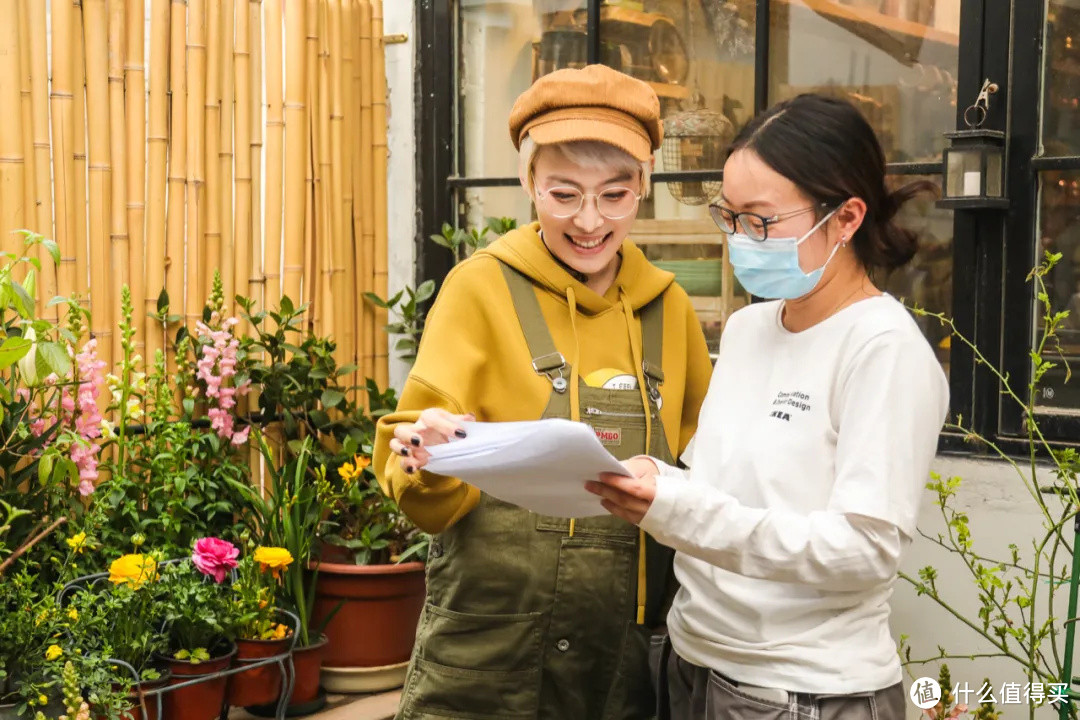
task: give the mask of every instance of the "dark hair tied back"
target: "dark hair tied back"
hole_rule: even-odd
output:
[[[775,171],[787,178],[814,201],[834,208],[854,196],[866,202],[867,212],[862,225],[851,241],[858,260],[867,268],[895,269],[908,263],[918,251],[917,235],[897,225],[895,218],[900,206],[919,193],[937,193],[937,186],[926,180],[913,181],[892,192],[885,187],[885,157],[872,127],[854,106],[843,100],[816,94],[803,94],[775,105],[756,117],[742,129],[732,144],[731,152],[750,149]]]

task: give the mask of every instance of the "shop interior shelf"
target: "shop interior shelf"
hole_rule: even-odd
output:
[[[918,22],[888,15],[868,9],[841,4],[835,0],[776,0],[782,5],[805,7],[842,25],[849,26],[857,34],[864,35],[868,27],[880,32],[940,43],[945,45],[959,46],[959,35]]]

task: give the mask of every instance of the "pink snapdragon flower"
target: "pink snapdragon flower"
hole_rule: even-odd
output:
[[[250,381],[245,381],[238,386],[233,386],[230,381],[236,376],[237,357],[239,342],[230,331],[239,321],[231,316],[223,321],[221,330],[213,330],[202,322],[196,323],[197,332],[210,338],[211,343],[202,345],[199,358],[196,362],[196,377],[206,385],[206,395],[214,405],[208,411],[212,429],[222,438],[234,445],[241,445],[247,441],[249,429],[236,430],[233,416],[229,411],[236,407],[236,398],[246,395],[250,389]]]

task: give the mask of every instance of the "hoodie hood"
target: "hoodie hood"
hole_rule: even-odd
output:
[[[571,289],[578,309],[590,315],[602,312],[621,302],[621,297],[625,297],[635,312],[666,291],[674,280],[674,274],[655,267],[645,257],[643,252],[628,238],[624,240],[621,249],[622,263],[611,290],[605,296],[601,296],[574,277],[546,247],[539,235],[539,223],[533,223],[511,231],[475,254],[488,254],[504,262],[527,276],[543,288],[561,297],[566,297]]]

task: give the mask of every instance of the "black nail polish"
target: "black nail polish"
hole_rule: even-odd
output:
[[[411,441],[412,445],[415,446],[419,447],[421,443],[421,438],[418,436],[412,436]]]
[[[406,447],[402,447],[401,451],[400,452],[402,456],[408,456],[409,454],[409,449]]]
[[[408,474],[412,474],[414,471],[414,467],[410,465],[405,467],[405,469]]]
[[[466,431],[461,429],[456,429],[455,431],[455,435],[459,438],[465,438],[467,435]]]

